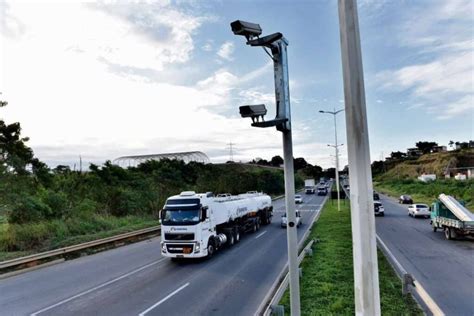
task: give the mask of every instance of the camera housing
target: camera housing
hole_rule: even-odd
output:
[[[231,26],[232,31],[235,35],[239,35],[244,36],[248,39],[249,39],[260,36],[262,34],[262,30],[259,24],[244,21],[238,20],[237,20],[233,22],[232,21]]]
[[[253,122],[257,121],[258,122],[261,117],[263,122],[263,117],[267,114],[267,110],[265,105],[263,104],[259,104],[257,105],[248,105],[240,106],[239,109],[242,118],[249,117],[251,117]]]

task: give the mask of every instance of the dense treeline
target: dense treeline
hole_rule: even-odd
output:
[[[2,203],[9,205],[8,217],[10,223],[24,223],[55,219],[62,219],[94,213],[121,216],[141,214],[156,214],[162,206],[167,197],[185,190],[194,190],[200,192],[226,192],[235,194],[253,190],[261,191],[271,194],[280,194],[284,192],[283,172],[279,170],[269,170],[262,168],[228,164],[224,165],[206,165],[192,162],[187,164],[177,160],[164,160],[160,161],[148,161],[135,167],[124,169],[108,161],[103,166],[91,165],[89,172],[82,173],[65,170],[59,172],[49,173],[41,178],[29,175],[3,174],[1,178],[0,192]],[[299,185],[302,180],[298,177]]]
[[[126,227],[136,229],[146,224],[156,224],[157,213],[162,207],[167,197],[185,190],[221,193],[226,192],[234,194],[255,190],[277,195],[284,192],[284,171],[236,164],[217,165],[194,163],[186,164],[179,160],[146,161],[138,166],[124,169],[107,161],[103,166],[91,165],[90,171],[81,173],[71,171],[67,168],[57,168],[40,176],[34,173],[24,174],[4,173],[0,175],[0,204],[7,217],[8,226],[0,236],[0,251],[24,251],[46,249],[63,245],[66,239],[73,239],[78,236],[113,230]],[[301,186],[304,181],[297,175],[296,185]]]

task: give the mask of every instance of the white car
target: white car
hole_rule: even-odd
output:
[[[430,216],[430,210],[428,205],[424,204],[413,204],[408,206],[408,214],[409,216],[413,216],[414,218],[418,217],[422,217],[429,218]]]
[[[382,204],[383,203],[381,203],[377,201],[375,201],[374,204],[374,212],[375,216],[384,216],[384,208]]]
[[[303,199],[301,195],[295,195],[295,202],[296,204],[300,204],[303,203]]]
[[[298,227],[302,224],[301,215],[299,211],[297,209],[296,214],[296,227]],[[287,217],[286,213],[282,215],[281,220],[281,227],[283,228],[287,227]]]

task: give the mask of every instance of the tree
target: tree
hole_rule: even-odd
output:
[[[394,159],[402,159],[406,157],[407,155],[408,154],[398,151],[396,152],[392,152],[390,155],[391,158]]]
[[[451,149],[454,147],[454,141],[452,140],[450,140],[448,144]]]
[[[312,166],[313,165],[308,165],[302,170],[304,175],[308,177],[309,178],[317,179],[321,177],[323,172],[322,168],[320,166],[316,165]]]
[[[295,171],[298,170],[305,168],[308,164],[305,159],[300,157],[301,158],[295,158],[294,161],[294,167]]]
[[[434,142],[421,141],[416,143],[416,147],[423,152],[423,154],[431,153],[434,147],[438,146],[439,145],[435,142]]]
[[[33,160],[33,151],[25,143],[30,139],[27,137],[21,137],[21,127],[19,123],[6,124],[4,120],[0,118],[0,165],[5,166],[7,170],[11,170],[18,174],[26,174],[26,166]],[[4,107],[8,104],[6,101],[0,101],[0,107]]]
[[[270,163],[272,166],[279,167],[284,163],[284,161],[282,157],[277,155],[277,156],[272,157]]]

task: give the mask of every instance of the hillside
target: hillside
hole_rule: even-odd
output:
[[[416,159],[409,159],[399,162],[392,163],[392,167],[386,172],[376,177],[376,180],[380,181],[400,179],[405,179],[416,178],[424,173],[429,174],[436,174],[438,178],[444,178],[444,173],[447,167],[453,168],[474,167],[474,149],[467,149],[465,150],[426,154]]]
[[[446,179],[444,174],[449,163],[450,168],[462,168],[474,166],[474,149],[467,149],[467,150],[427,154],[416,159],[399,162],[392,166],[387,172],[374,176],[374,186],[376,190],[390,195],[396,197],[403,194],[409,194],[414,198],[415,202],[431,204],[441,193],[449,194],[460,200],[464,201],[469,209],[473,211],[474,205],[474,180],[460,181],[454,179],[453,177],[457,170],[451,169],[451,179]],[[417,177],[424,173],[437,175],[437,180],[426,183],[418,180]]]

